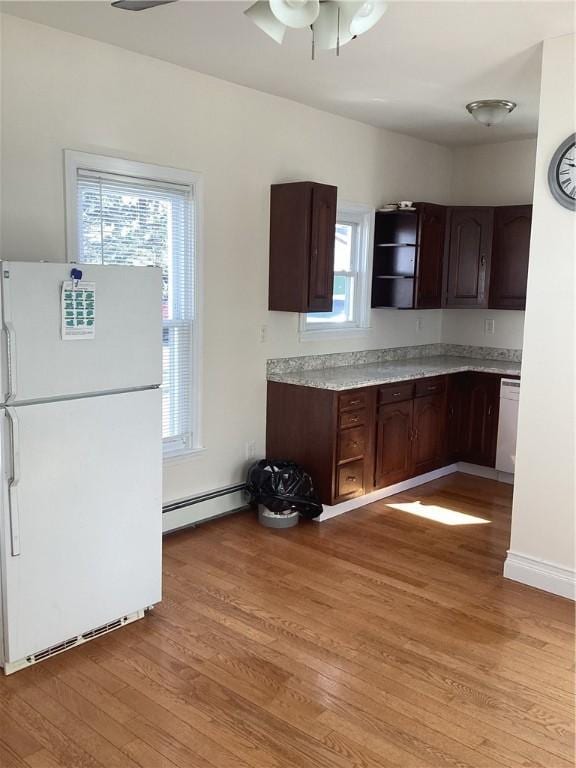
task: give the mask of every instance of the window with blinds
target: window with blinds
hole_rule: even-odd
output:
[[[105,173],[78,167],[76,171],[77,261],[113,265],[161,266],[163,278],[162,306],[163,320],[163,435],[165,455],[184,452],[195,447],[193,396],[193,379],[195,319],[196,315],[194,283],[195,269],[195,200],[193,184],[178,184],[113,173]]]

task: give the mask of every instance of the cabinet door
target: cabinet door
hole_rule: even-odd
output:
[[[495,467],[496,445],[499,405],[500,376],[491,374],[472,373],[466,374],[461,435],[461,459],[468,462],[491,467]]]
[[[493,212],[493,208],[479,208],[457,207],[451,209],[450,219],[446,305],[457,307],[486,307],[488,303],[488,283],[490,270]]]
[[[337,188],[309,181],[271,185],[270,212],[269,310],[304,313],[312,311],[332,311],[332,304]]]
[[[375,485],[379,488],[388,486],[405,479],[410,476],[413,401],[402,402],[402,403],[379,406],[377,418]]]
[[[508,206],[496,208],[494,214],[494,229],[490,286],[490,306],[494,308],[507,309],[525,309],[532,210],[531,204],[523,206]]]
[[[447,462],[457,461],[460,457],[462,451],[461,438],[463,431],[463,414],[465,398],[465,387],[467,380],[467,374],[453,374],[448,377],[446,404],[446,422],[445,454]]]
[[[336,223],[336,187],[316,184],[312,189],[312,204],[310,258],[308,297],[308,311],[315,312],[332,312],[333,300],[335,229]]]
[[[433,395],[428,397],[417,398],[414,402],[412,460],[413,475],[422,474],[438,467],[442,462],[444,411],[444,395]]]
[[[442,291],[442,275],[444,252],[446,221],[446,207],[427,203],[419,205],[419,246],[417,262],[417,277],[416,306],[420,308],[437,308],[441,307]]]

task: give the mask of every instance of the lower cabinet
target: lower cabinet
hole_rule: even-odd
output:
[[[417,475],[426,473],[442,465],[444,448],[445,395],[432,395],[414,400],[413,422],[412,459],[411,475]]]
[[[410,475],[411,455],[411,450],[413,435],[413,401],[409,401],[382,405],[378,408],[376,426],[375,487],[383,487],[401,481]]]
[[[476,373],[462,374],[465,378],[461,389],[462,393],[460,435],[458,456],[460,460],[491,467],[495,467],[500,391],[500,378],[490,374]]]
[[[267,456],[271,459],[290,459],[300,464],[311,474],[323,504],[335,504],[405,480],[459,460],[494,467],[495,460],[499,402],[500,375],[481,373],[464,373],[339,392],[273,382],[268,382],[267,423]]]

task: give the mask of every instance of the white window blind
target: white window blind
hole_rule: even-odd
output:
[[[194,284],[195,233],[194,228],[194,185],[185,185],[93,171],[77,168],[78,261],[88,263],[148,266],[161,266],[163,278],[162,310],[163,316],[163,434],[165,454],[182,452],[194,448],[193,399],[193,348],[195,327]]]

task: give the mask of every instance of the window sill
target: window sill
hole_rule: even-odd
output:
[[[163,455],[163,465],[170,464],[180,463],[199,455],[204,454],[207,450],[206,446],[201,446],[190,449],[184,449],[171,451]]]
[[[299,333],[299,341],[303,342],[325,340],[346,339],[355,338],[366,336],[370,333],[370,327],[342,327],[340,328],[333,328],[318,330],[301,330]]]

